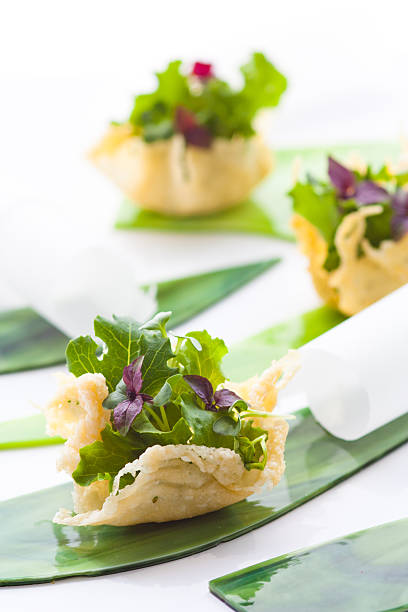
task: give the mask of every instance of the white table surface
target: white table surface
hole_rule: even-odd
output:
[[[188,2],[162,3],[139,9],[139,3],[71,2],[64,12],[58,2],[6,2],[0,10],[0,100],[0,212],[29,202],[34,206],[53,206],[72,211],[72,219],[119,242],[141,261],[140,281],[163,279],[275,255],[283,256],[283,262],[249,285],[179,328],[184,330],[204,328],[232,343],[290,316],[316,306],[319,302],[306,271],[306,264],[293,245],[255,236],[184,235],[147,232],[113,234],[110,229],[120,194],[84,160],[84,153],[100,134],[109,118],[125,116],[136,83],[149,87],[149,72],[174,56],[216,59],[226,75],[253,48],[265,49],[289,76],[292,86],[274,120],[270,136],[275,145],[397,138],[408,119],[405,39],[408,11],[406,3],[392,0],[385,5],[381,2],[343,2],[336,8],[326,1],[281,3],[253,2],[254,16],[247,16],[247,3],[235,3],[233,20],[226,4],[208,2],[200,19]],[[170,563],[103,577],[66,580],[50,584],[0,589],[1,610],[35,610],[63,612],[92,609],[107,611],[119,606],[151,610],[226,610],[225,606],[208,592],[208,580],[257,562],[354,531],[405,516],[408,499],[406,472],[408,449],[406,445],[326,493],[268,525],[208,551]],[[64,482],[66,477],[54,471],[58,447],[0,452],[1,500]],[[30,414],[54,392],[53,369],[0,376],[1,404],[0,421]],[[12,291],[0,277],[0,308],[24,304],[26,299]],[[12,256],[0,247],[0,260]],[[43,236],[53,230],[44,223]]]

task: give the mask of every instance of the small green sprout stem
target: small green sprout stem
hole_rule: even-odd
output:
[[[251,441],[251,445],[255,448],[255,444],[259,442],[261,446],[263,454],[263,458],[261,462],[247,463],[246,466],[247,469],[255,469],[264,470],[267,460],[266,434],[264,434]]]
[[[169,430],[170,432],[170,427],[168,421],[164,406],[161,406],[160,409],[161,414],[163,422],[168,432]]]
[[[158,416],[150,406],[146,403],[144,405],[145,408],[151,416],[156,422],[161,430],[166,430],[166,426],[165,424]]]

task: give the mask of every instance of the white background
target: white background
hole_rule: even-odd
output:
[[[93,145],[110,119],[123,119],[129,111],[133,94],[152,86],[152,70],[162,69],[170,58],[214,61],[221,76],[236,79],[236,68],[254,50],[263,50],[289,78],[290,87],[274,117],[269,135],[272,145],[283,146],[399,138],[407,129],[408,114],[407,43],[408,6],[404,1],[282,2],[147,2],[136,1],[26,2],[5,0],[0,6],[0,211],[17,210],[20,205],[38,207],[39,246],[53,230],[41,212],[47,206],[71,215],[73,243],[80,243],[74,226],[121,241],[134,256],[141,281],[167,278],[276,254],[285,258],[284,263],[182,328],[204,328],[233,342],[319,303],[302,261],[293,246],[261,237],[206,235],[196,236],[142,232],[115,236],[109,231],[121,195],[85,160],[86,151]],[[208,580],[250,564],[358,529],[404,516],[408,498],[406,476],[407,449],[402,448],[329,492],[267,526],[207,552],[167,564],[106,577],[64,581],[53,584],[1,589],[0,603],[3,610],[86,610],[92,606],[99,610],[128,605],[151,610],[221,610],[227,608],[208,593]],[[58,448],[0,452],[3,499],[62,482],[64,477],[55,473],[54,464]],[[50,370],[1,376],[1,420],[34,412],[32,402],[42,403],[54,390]],[[0,304],[2,308],[27,301],[22,290],[18,296],[0,281]],[[19,254],[33,260],[32,275],[42,274],[35,266],[35,255],[16,234]],[[0,258],[10,272],[16,254],[1,243]],[[29,230],[21,217],[21,235]]]

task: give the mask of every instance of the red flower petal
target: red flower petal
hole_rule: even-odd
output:
[[[195,62],[193,69],[191,74],[200,78],[201,79],[206,79],[213,78],[214,76],[213,70],[212,68],[212,64],[210,64],[199,62]]]

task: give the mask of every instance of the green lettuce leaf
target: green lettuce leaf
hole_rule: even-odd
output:
[[[143,453],[147,446],[142,440],[131,440],[112,430],[111,425],[107,425],[101,433],[102,440],[94,442],[80,449],[80,461],[72,476],[75,482],[82,486],[87,486],[97,480],[108,480],[112,481],[119,471],[126,463],[134,461]]]
[[[130,318],[113,316],[113,321],[97,316],[94,322],[95,335],[103,341],[106,346],[101,355],[101,347],[89,336],[81,336],[69,342],[66,350],[67,368],[77,377],[86,373],[100,373],[104,375],[109,391],[113,392],[117,384],[122,377],[124,367],[130,364],[139,354],[139,340],[140,336],[139,325],[136,321]]]
[[[225,448],[234,449],[234,437],[217,433],[213,429],[214,424],[221,416],[217,413],[201,409],[189,398],[183,398],[181,404],[181,411],[183,416],[193,433],[189,443],[199,445],[218,448]]]
[[[177,337],[176,347],[173,351],[166,329],[170,313],[160,313],[142,326],[130,319],[114,317],[112,322],[97,316],[95,323],[95,333],[105,343],[102,348],[89,336],[76,338],[69,343],[67,350],[67,359],[70,370],[77,376],[90,372],[98,372],[104,375],[111,392],[104,402],[104,407],[112,410],[129,398],[134,389],[126,385],[122,377],[124,368],[136,358],[143,356],[141,392],[148,395],[140,413],[136,415],[125,436],[113,430],[109,423],[101,433],[101,439],[80,449],[80,461],[72,477],[80,486],[87,486],[98,480],[108,480],[111,485],[119,470],[136,459],[151,445],[190,444],[229,448],[240,454],[247,467],[264,467],[258,462],[264,448],[258,438],[265,440],[266,432],[258,428],[254,428],[241,418],[239,412],[247,408],[247,404],[240,399],[231,406],[229,412],[207,410],[183,377],[187,374],[197,374],[208,379],[215,390],[225,379],[220,366],[221,360],[228,350],[221,339],[211,337],[207,331],[193,332],[183,337]],[[134,481],[134,477],[126,475],[120,480],[120,488]]]
[[[103,406],[104,408],[113,410],[116,406],[127,399],[127,390],[125,382],[121,379],[118,383],[115,389],[103,402]]]
[[[134,106],[131,114],[129,120],[132,124],[137,125],[159,124],[163,121],[173,118],[173,112],[176,105],[183,105],[190,99],[191,95],[189,91],[187,77],[180,72],[182,62],[177,60],[170,62],[166,69],[160,73],[156,73],[158,84],[157,88],[153,93],[138,95],[135,99]]]
[[[225,377],[222,372],[220,365],[222,358],[227,354],[228,350],[223,340],[219,338],[212,338],[206,330],[196,332],[191,332],[186,335],[186,339],[181,342],[181,346],[176,351],[175,359],[183,366],[183,374],[196,374],[209,379],[214,389],[220,384],[225,381]],[[201,350],[197,350],[193,343],[188,340],[189,337],[195,338],[201,344]]]
[[[293,200],[293,210],[306,219],[317,228],[322,236],[328,243],[332,242],[336,230],[340,222],[342,217],[338,209],[338,204],[334,190],[321,190],[319,193],[312,184],[305,184],[298,182],[289,193]]]
[[[142,392],[154,396],[158,393],[167,379],[172,376],[178,373],[177,369],[168,366],[168,362],[173,356],[170,340],[162,336],[161,332],[145,330],[140,337],[139,348],[140,354],[144,356],[142,368],[142,375],[143,379]]]
[[[276,106],[287,85],[286,79],[267,59],[263,54],[258,52],[253,54],[248,63],[240,68],[244,82],[241,89],[233,89],[227,82],[215,77],[202,81],[199,88],[192,88],[188,75],[182,73],[180,61],[172,61],[163,72],[157,74],[157,87],[153,92],[137,96],[129,120],[138,130],[142,129],[143,138],[149,142],[170,138],[175,132],[174,120],[177,107],[182,107],[194,114],[199,125],[207,128],[213,137],[230,138],[237,134],[247,137],[254,135],[253,120],[257,112],[262,108]]]
[[[244,85],[241,94],[245,101],[245,106],[254,116],[259,109],[269,107],[273,107],[278,105],[280,98],[287,86],[287,80],[262,53],[256,52],[252,56],[249,62],[240,68],[244,78]]]
[[[260,440],[262,439],[266,442],[268,435],[266,431],[259,427],[253,425],[253,419],[244,419],[241,425],[241,430],[238,438],[237,439],[237,451],[240,455],[245,466],[248,470],[254,464],[259,464],[259,468],[262,465],[260,459],[264,452]],[[263,464],[265,463],[265,458]]]
[[[154,406],[162,406],[168,402],[179,403],[182,394],[193,394],[190,387],[184,379],[182,375],[179,373],[168,378],[161,389],[154,398]]]
[[[168,311],[166,312],[160,312],[156,314],[153,318],[143,324],[140,329],[145,330],[160,331],[163,337],[167,337],[166,326],[173,312]]]
[[[328,254],[323,266],[329,272],[337,268],[340,263],[340,257],[334,242],[335,235],[339,225],[346,215],[357,210],[358,206],[354,199],[344,200],[339,203],[336,196],[335,190],[328,185],[313,180],[306,183],[298,182],[289,194],[293,201],[293,210],[315,226],[328,244]],[[391,224],[393,212],[390,202],[381,203],[384,212],[366,218],[366,227],[365,236],[372,246],[377,248],[383,240],[392,239]],[[380,172],[375,175],[369,170],[367,176],[376,178],[384,176]],[[385,172],[384,168],[381,172]]]
[[[382,203],[383,213],[366,218],[366,227],[365,236],[373,247],[378,248],[382,241],[391,239],[392,235],[391,228],[391,222],[393,215],[393,211],[391,205],[388,203]]]
[[[186,420],[180,417],[170,431],[164,431],[157,428],[148,418],[145,411],[142,411],[136,418],[132,425],[132,439],[139,439],[147,446],[152,446],[156,444],[164,446],[171,444],[186,444],[191,437],[192,433]],[[138,436],[135,438],[135,432]]]

